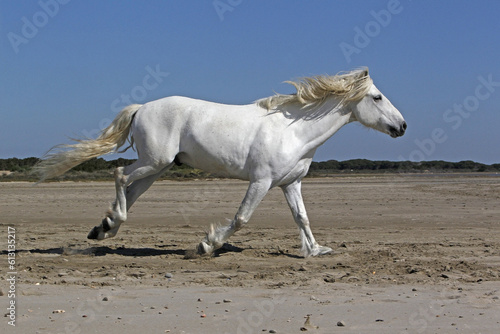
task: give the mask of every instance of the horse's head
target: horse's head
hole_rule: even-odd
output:
[[[394,138],[404,135],[407,125],[402,115],[392,104],[376,87],[373,83],[366,94],[361,100],[350,102],[353,120],[358,120],[361,124],[387,134]]]

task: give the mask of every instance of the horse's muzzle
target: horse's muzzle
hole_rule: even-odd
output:
[[[404,135],[405,132],[407,128],[407,124],[404,120],[399,127],[389,126],[389,132],[391,137],[396,138]]]

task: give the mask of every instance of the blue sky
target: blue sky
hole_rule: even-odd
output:
[[[119,1],[67,0],[15,1],[0,0],[0,158],[41,156],[54,145],[69,142],[69,137],[93,136],[116,115],[116,110],[130,102],[141,103],[171,95],[182,95],[224,103],[245,104],[277,92],[290,94],[294,90],[282,81],[318,74],[333,74],[367,65],[377,86],[403,114],[408,124],[407,134],[397,140],[354,123],[345,126],[316,152],[315,161],[363,158],[377,160],[473,160],[485,163],[500,163],[500,25],[498,21],[500,1],[441,1],[394,0],[370,1],[261,1],[257,0],[183,1]],[[128,152],[124,157],[133,158]]]

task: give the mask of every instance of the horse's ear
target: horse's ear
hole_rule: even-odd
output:
[[[361,67],[354,71],[354,76],[356,79],[357,80],[361,80],[369,77],[369,71],[368,67]]]

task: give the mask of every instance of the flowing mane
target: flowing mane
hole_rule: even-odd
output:
[[[278,94],[255,101],[261,107],[270,110],[284,104],[297,102],[306,107],[317,105],[323,101],[330,95],[335,95],[342,98],[342,103],[359,100],[363,98],[372,84],[372,79],[370,78],[368,68],[364,68],[342,73],[332,76],[323,75],[303,78],[296,81],[284,81],[296,87],[297,92],[294,94]]]

